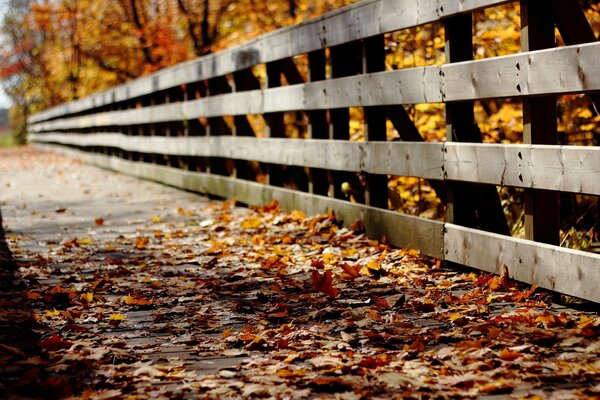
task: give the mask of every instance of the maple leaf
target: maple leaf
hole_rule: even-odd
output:
[[[149,238],[145,236],[139,236],[141,237],[137,237],[135,241],[135,245],[134,245],[136,249],[141,250],[145,249],[149,242]]]
[[[40,345],[43,349],[51,351],[57,351],[63,349],[69,349],[73,343],[68,341],[63,340],[58,334],[54,334],[48,338],[41,341]]]
[[[313,290],[321,292],[327,295],[335,298],[339,295],[339,291],[332,285],[333,283],[332,273],[329,269],[322,274],[316,269],[314,269],[311,274],[311,278],[313,285]]]
[[[340,264],[340,268],[341,267],[345,273],[345,274],[341,276],[344,278],[353,280],[359,277],[360,277],[360,273],[361,267],[358,265],[352,266],[346,263],[342,263],[344,264]]]
[[[109,320],[114,321],[123,321],[126,319],[124,315],[120,313],[116,313],[118,314],[114,314],[110,315]]]
[[[105,222],[103,218],[96,218],[95,220],[95,224],[96,226],[100,226],[104,225],[104,221]]]

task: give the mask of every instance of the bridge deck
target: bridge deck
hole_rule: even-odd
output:
[[[595,314],[549,304],[550,295],[491,275],[449,270],[409,250],[393,249],[347,230],[337,229],[329,218],[232,208],[226,203],[94,168],[58,155],[24,148],[0,151],[0,204],[5,232],[0,235],[1,278],[0,291],[0,396],[59,397],[89,395],[94,398],[118,398],[126,394],[163,398],[317,397],[321,398],[460,397],[496,398],[553,395],[577,398],[600,395],[600,318]],[[325,270],[333,271],[333,285],[329,286]]]

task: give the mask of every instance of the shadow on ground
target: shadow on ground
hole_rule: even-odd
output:
[[[33,300],[28,298],[26,289],[27,283],[19,277],[18,272],[19,261],[14,258],[8,245],[5,232],[2,226],[2,215],[0,209],[0,398],[4,399],[29,398],[33,399],[58,398],[70,395],[74,388],[57,372],[50,370],[51,361],[45,355],[41,344],[48,343],[48,336],[40,325],[36,322],[33,310]]]

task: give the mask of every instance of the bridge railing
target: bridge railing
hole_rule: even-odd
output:
[[[558,201],[559,192],[600,195],[600,148],[556,145],[556,95],[568,93],[589,93],[597,106],[600,87],[600,43],[590,43],[596,39],[577,3],[565,0],[521,0],[522,53],[473,61],[472,13],[511,1],[477,0],[368,0],[303,23],[270,33],[231,49],[187,62],[91,96],[41,112],[28,120],[31,141],[71,152],[98,165],[186,189],[224,197],[235,197],[248,205],[278,200],[284,208],[316,213],[331,209],[348,225],[360,218],[370,236],[386,236],[392,245],[416,247],[427,255],[499,274],[506,265],[512,278],[600,303],[600,255],[558,247],[559,228]],[[445,64],[385,71],[385,33],[441,21],[446,36]],[[524,106],[524,144],[483,144],[473,114],[475,99],[520,98]],[[388,210],[388,179],[388,175],[427,178],[446,205],[446,222],[412,216]],[[447,142],[424,142],[403,105],[444,102],[446,108]],[[525,220],[527,239],[511,238],[498,196],[497,185],[526,189]],[[284,116],[286,112],[303,113],[307,121],[303,138],[288,138]],[[350,108],[362,107],[365,121],[365,141],[350,141]],[[386,124],[389,119],[399,133],[400,141],[386,140]],[[568,46],[554,48],[554,26],[558,27]],[[348,201],[348,188],[357,190],[355,202]],[[256,129],[255,119],[264,120],[264,129]],[[257,68],[264,68],[266,78],[257,77]],[[300,58],[307,64],[307,72],[298,66]]]

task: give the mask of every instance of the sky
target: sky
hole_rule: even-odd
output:
[[[11,103],[10,101],[0,86],[0,108],[5,108],[10,107]],[[0,0],[0,16],[4,16],[6,14],[7,8],[7,0]]]

